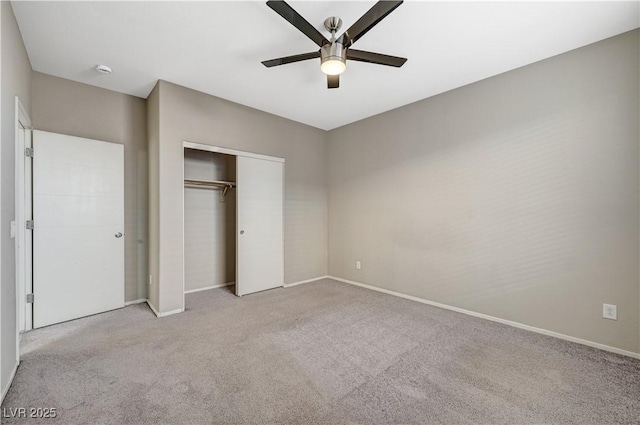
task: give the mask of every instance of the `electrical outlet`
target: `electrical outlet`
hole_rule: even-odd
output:
[[[361,263],[360,261],[356,261],[356,265],[355,263],[356,269],[360,270],[361,268]]]
[[[603,318],[614,320],[617,320],[617,306],[615,305],[607,304],[603,304]]]
[[[153,282],[152,276],[153,275],[149,274],[149,286],[152,286]]]

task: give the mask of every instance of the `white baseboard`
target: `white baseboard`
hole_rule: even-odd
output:
[[[328,278],[330,276],[319,276],[321,277],[316,277],[314,278],[296,282],[286,284],[282,285],[286,288],[291,287],[302,284],[314,282],[319,280]]]
[[[453,311],[471,316],[500,323],[521,329],[553,337],[584,345],[626,356],[638,359],[640,359],[640,353],[633,352],[582,339],[559,333],[527,325],[517,322],[511,321],[464,309],[435,302],[409,295],[361,283],[340,278],[333,276],[328,276],[328,278],[341,282],[357,286],[391,295],[410,300],[433,306]]]
[[[131,305],[137,304],[144,303],[148,301],[146,298],[142,298],[144,299],[132,300],[134,301],[128,301],[124,303],[125,307]]]
[[[200,288],[190,290],[186,290],[185,289],[184,294],[188,294],[207,290],[219,288],[228,286],[233,285],[236,283],[234,282],[229,282],[227,283],[226,283]]]
[[[177,314],[184,312],[185,311],[181,308],[179,309],[177,309],[159,314],[158,317],[165,317]]]
[[[162,313],[159,313],[157,309],[148,301],[150,300],[146,300],[147,304],[157,317],[164,317],[176,314],[183,312],[183,309],[178,309]]]
[[[13,381],[19,365],[19,361],[17,361],[12,370],[8,381],[4,388],[2,389],[2,393],[0,401],[0,405],[3,402],[6,395]]]

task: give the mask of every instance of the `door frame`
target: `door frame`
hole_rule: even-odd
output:
[[[218,146],[192,142],[187,141],[183,141],[181,168],[182,166],[182,180],[184,181],[185,172],[184,161],[184,149],[186,148],[235,156],[241,156],[272,161],[276,162],[285,163],[285,159],[283,158],[239,150],[226,148]],[[184,225],[185,221],[184,200],[184,189],[182,192],[182,247],[182,280],[183,286],[182,290],[183,294],[182,311],[185,311],[185,256],[185,232]],[[283,205],[284,203],[285,168],[283,165],[283,176],[282,180],[283,188]],[[284,260],[284,204],[283,206],[283,255]],[[236,277],[237,275],[237,261],[236,263]],[[236,221],[237,219],[237,209],[236,211]],[[236,232],[236,238],[238,236]],[[237,242],[236,249],[237,251]]]
[[[19,360],[19,348],[20,332],[33,329],[32,316],[32,304],[26,304],[26,293],[32,293],[32,278],[25,271],[32,267],[32,250],[26,248],[27,237],[31,236],[31,232],[26,229],[27,211],[26,198],[32,196],[31,167],[26,166],[32,159],[25,156],[25,149],[32,147],[32,122],[18,96],[15,96],[15,221],[16,233],[15,237],[16,287],[16,307],[17,347]],[[20,131],[25,131],[25,137],[22,141],[19,136]]]

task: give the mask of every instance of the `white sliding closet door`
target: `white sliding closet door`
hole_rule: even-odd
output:
[[[236,295],[243,295],[282,286],[284,282],[283,237],[283,163],[269,160],[238,156],[236,173],[237,193],[237,232]]]
[[[34,295],[34,327],[40,327],[122,307],[124,302],[124,149],[122,145],[52,133],[34,131],[33,189],[34,229],[33,235]]]

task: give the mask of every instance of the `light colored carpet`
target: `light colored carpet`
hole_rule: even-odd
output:
[[[640,424],[640,361],[329,280],[274,290],[238,298],[225,288],[188,295],[186,313],[159,319],[143,304],[30,332],[23,337],[23,361],[2,407],[56,407],[59,415],[55,420],[17,420],[4,418],[2,423],[119,424],[418,424]]]

